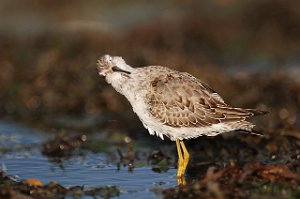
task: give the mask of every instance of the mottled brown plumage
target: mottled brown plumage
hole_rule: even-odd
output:
[[[212,89],[207,85],[187,73],[170,72],[167,74],[162,74],[158,76],[150,82],[152,90],[146,96],[146,101],[149,105],[149,110],[152,115],[164,124],[173,127],[202,127],[209,126],[214,124],[230,122],[241,122],[252,116],[265,113],[266,112],[250,109],[234,108],[225,103],[223,99]]]

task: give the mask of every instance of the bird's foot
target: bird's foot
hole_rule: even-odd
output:
[[[180,176],[177,176],[177,184],[178,186],[182,186],[186,185],[186,180],[184,175]]]

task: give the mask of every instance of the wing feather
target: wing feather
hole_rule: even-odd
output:
[[[243,121],[247,118],[255,115],[255,111],[248,109],[234,108],[226,104],[222,98],[212,89],[206,84],[200,81],[194,77],[186,73],[169,72],[171,73],[157,76],[150,84],[151,92],[146,95],[146,101],[149,107],[149,110],[152,116],[169,126],[176,127],[203,127],[224,122]]]

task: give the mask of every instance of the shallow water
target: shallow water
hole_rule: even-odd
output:
[[[175,178],[176,168],[171,168],[166,172],[159,173],[152,171],[151,166],[145,165],[134,168],[133,172],[129,172],[127,167],[123,166],[118,170],[117,165],[109,160],[111,159],[107,153],[93,153],[88,151],[82,156],[75,156],[59,163],[53,162],[41,153],[41,145],[45,140],[49,139],[49,134],[33,130],[15,123],[0,121],[0,164],[5,168],[8,175],[13,176],[19,180],[23,180],[29,178],[36,178],[46,184],[52,181],[60,184],[66,187],[77,186],[83,186],[88,189],[89,188],[110,185],[116,185],[121,190],[120,198],[148,198],[159,197],[154,193],[153,188],[159,187],[163,188],[176,186],[176,180]]]

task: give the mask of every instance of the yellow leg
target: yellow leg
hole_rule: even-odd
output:
[[[180,178],[182,176],[182,172],[183,162],[184,162],[182,153],[180,143],[180,142],[177,138],[176,143],[178,155],[178,167],[177,174],[177,178]]]
[[[178,164],[177,177],[177,181],[178,185],[186,185],[186,181],[184,175],[185,172],[188,164],[189,158],[189,154],[184,144],[184,142],[177,139],[176,142],[177,149],[178,155]]]
[[[182,174],[183,176],[185,172],[189,161],[190,156],[187,150],[183,141],[182,140],[178,142],[180,143],[183,153],[183,163]]]

